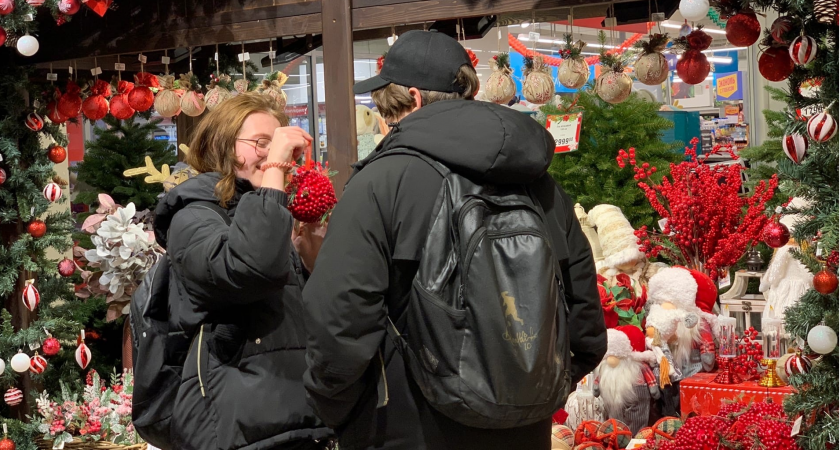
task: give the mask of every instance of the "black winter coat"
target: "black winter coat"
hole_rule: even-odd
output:
[[[375,154],[360,163],[331,218],[328,233],[304,293],[308,339],[305,385],[318,415],[338,433],[341,450],[376,449],[484,450],[493,449],[537,450],[550,449],[550,418],[527,427],[505,430],[476,429],[460,425],[432,409],[406,371],[405,364],[386,335],[386,313],[399,324],[417,268],[442,178],[431,166],[416,157],[404,155],[387,156],[368,164]],[[572,354],[571,380],[575,383],[597,366],[606,350],[606,332],[596,284],[596,274],[592,253],[573,211],[573,202],[546,173],[555,149],[553,139],[536,121],[518,111],[485,102],[454,100],[430,104],[406,117],[375,150],[380,153],[392,148],[407,148],[426,154],[475,181],[497,184],[530,182],[549,220],[556,220],[567,233],[552,236],[563,271]],[[384,360],[389,402],[377,409],[378,383],[382,378],[379,350]]]
[[[184,208],[193,201],[219,202],[213,195],[219,174],[207,173],[185,182],[168,193],[156,207],[155,230],[157,241],[166,248],[172,263],[170,287],[170,316],[193,340],[185,365],[172,419],[172,447],[181,450],[201,450],[314,448],[314,439],[321,439],[331,434],[307,404],[303,384],[305,337],[302,321],[301,291],[304,283],[301,266],[291,242],[292,217],[286,208],[287,196],[282,191],[267,189],[254,190],[249,181],[237,180],[237,194],[226,210],[233,221],[228,228],[215,211],[205,207]]]

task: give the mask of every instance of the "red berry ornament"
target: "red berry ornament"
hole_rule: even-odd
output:
[[[836,291],[838,287],[838,277],[833,273],[825,269],[817,273],[813,279],[814,289],[825,296]]]
[[[55,164],[61,163],[66,159],[67,153],[65,148],[61,146],[56,145],[51,147],[48,154],[48,158]]]
[[[696,416],[687,419],[683,425],[676,434],[675,439],[675,448],[682,450],[719,450],[721,438],[727,428],[727,424],[725,420],[716,416]]]
[[[688,50],[683,55],[681,59],[677,62],[676,71],[681,80],[686,83],[691,85],[695,85],[703,82],[710,73],[711,67],[705,54],[698,50]]]
[[[74,274],[76,270],[75,264],[73,260],[66,258],[58,263],[58,271],[60,275],[64,277],[68,277]]]
[[[27,231],[31,236],[35,238],[39,238],[44,236],[47,230],[46,224],[42,221],[36,219],[29,223],[27,227]]]
[[[0,442],[0,450],[16,450],[16,446],[14,442],[10,439],[8,437],[4,437]]]
[[[65,117],[70,118],[74,118],[78,116],[81,110],[81,107],[83,102],[80,94],[81,90],[77,84],[71,80],[68,80],[66,91],[60,98],[57,105],[59,112]]]
[[[109,105],[112,116],[120,120],[126,120],[130,118],[134,115],[135,111],[130,105],[129,100],[129,94],[134,88],[134,84],[121,79],[118,85],[118,94],[112,98]]]
[[[41,350],[44,354],[49,357],[57,355],[60,351],[61,347],[59,340],[51,336],[44,340]]]
[[[328,168],[322,167],[320,163],[313,164],[309,162],[305,167],[299,168],[286,189],[289,199],[288,207],[293,217],[298,220],[305,223],[313,223],[325,220],[328,213],[334,207],[337,202],[334,189],[330,180]]]
[[[790,232],[786,225],[774,220],[766,225],[763,231],[762,239],[767,245],[773,248],[779,248],[787,244],[790,238]]]
[[[759,58],[759,71],[763,77],[770,81],[778,82],[787,79],[793,71],[795,66],[787,49],[783,47],[771,47],[764,51]]]
[[[128,95],[128,103],[133,109],[139,112],[143,112],[149,110],[152,106],[154,102],[154,94],[150,88],[153,87],[159,88],[160,86],[156,76],[145,72],[141,72],[135,75],[135,87]]]
[[[761,26],[754,11],[741,11],[728,19],[725,26],[727,40],[734,45],[739,46],[750,46],[757,41],[761,33]]]

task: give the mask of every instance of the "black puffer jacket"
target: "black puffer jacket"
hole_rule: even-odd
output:
[[[551,418],[526,427],[504,430],[470,429],[433,410],[407,372],[403,361],[386,335],[386,314],[400,322],[422,253],[434,205],[443,179],[430,165],[415,156],[399,155],[383,157],[372,162],[376,153],[360,163],[333,215],[313,273],[304,292],[308,336],[306,386],[319,416],[336,430],[342,450],[377,449],[400,450],[549,450]],[[408,116],[383,141],[375,152],[404,147],[432,157],[464,176],[489,184],[530,183],[550,221],[555,219],[563,231],[552,235],[563,271],[572,359],[571,376],[574,383],[598,365],[606,349],[606,331],[596,283],[596,274],[592,253],[573,211],[574,202],[559,188],[546,172],[553,156],[554,140],[536,121],[518,111],[485,102],[456,100],[431,103]],[[383,372],[378,353],[382,350],[389,397],[387,405],[377,409],[378,388]]]
[[[229,228],[211,208],[184,207],[194,201],[218,202],[213,193],[219,174],[209,173],[184,182],[165,196],[156,209],[155,228],[156,238],[167,250],[172,263],[170,313],[188,336],[194,336],[186,362],[173,414],[171,447],[181,450],[199,450],[315,448],[313,440],[326,438],[330,433],[307,405],[303,384],[305,337],[302,321],[301,291],[304,282],[300,263],[291,243],[292,218],[286,207],[287,195],[279,190],[263,189],[255,191],[248,181],[237,180],[237,194],[226,210],[233,221]]]

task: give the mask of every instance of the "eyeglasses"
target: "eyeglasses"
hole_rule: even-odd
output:
[[[258,156],[262,156],[259,154],[265,154],[269,150],[272,140],[267,138],[251,139],[237,138],[237,141],[243,141],[250,142],[254,148]]]

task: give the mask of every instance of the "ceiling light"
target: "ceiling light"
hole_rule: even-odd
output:
[[[716,29],[712,29],[704,26],[703,31],[704,31],[711,34],[726,34],[726,32],[722,30]],[[681,29],[682,25],[670,23],[665,22],[667,23],[662,23],[661,26],[665,28],[676,29]]]
[[[590,47],[605,48],[610,49],[614,49],[618,48],[617,46],[609,45],[605,45],[590,43],[585,44]]]
[[[726,64],[731,64],[732,62],[732,58],[730,57],[707,57],[707,60],[710,62]]]
[[[749,48],[747,47],[733,47],[731,48],[721,48],[715,49],[703,50],[702,53],[708,53],[723,52],[736,51],[745,50]]]
[[[526,20],[521,25],[522,28],[528,28],[531,24],[530,22]]]

